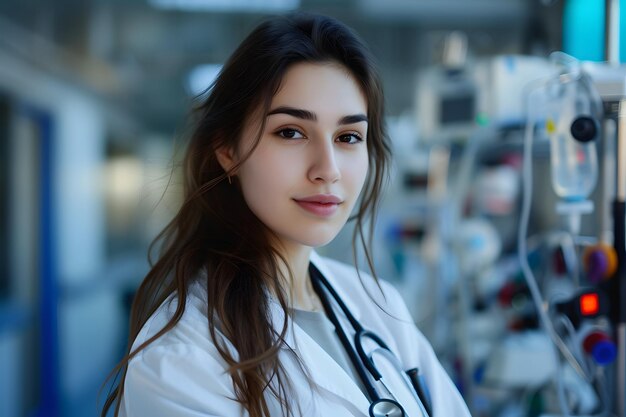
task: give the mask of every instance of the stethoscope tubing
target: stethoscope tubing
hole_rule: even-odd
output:
[[[331,306],[328,298],[324,292],[322,285],[329,291],[342,310],[346,313],[347,307],[341,300],[338,295],[318,270],[311,263],[310,272],[312,285],[319,298],[328,317],[334,326],[341,342],[353,365],[365,387],[372,403],[380,400],[380,397],[366,373],[356,351],[352,346],[346,333],[340,323],[337,316]],[[359,330],[363,331],[362,326],[356,320],[348,310],[346,315],[358,334]]]
[[[373,332],[362,329],[356,332],[355,337],[355,341],[359,341],[355,345],[356,350],[362,362],[366,367],[369,371],[374,379],[378,382],[382,377],[382,376],[372,361],[367,355],[364,350],[362,340],[364,337],[368,337],[373,340],[383,348],[390,351],[389,347],[385,343],[384,341]]]
[[[311,262],[309,269],[312,285],[322,304],[327,316],[334,326],[342,344],[366,390],[371,402],[369,413],[371,417],[375,417],[374,412],[376,405],[383,403],[393,404],[400,411],[402,416],[406,415],[404,409],[395,399],[381,398],[367,374],[366,369],[376,381],[380,381],[382,376],[371,359],[364,350],[362,339],[369,338],[378,344],[384,351],[393,356],[387,344],[377,335],[369,330],[365,330],[358,320],[353,315],[339,295],[317,268]],[[413,369],[402,376],[407,378],[408,385],[414,388],[417,401],[423,413],[427,416],[431,415],[431,408],[417,378],[417,369]],[[332,306],[326,291],[328,291],[343,312],[355,331],[354,347],[351,343]],[[415,372],[413,376],[410,371]]]

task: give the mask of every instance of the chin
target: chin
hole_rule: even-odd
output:
[[[300,241],[304,245],[309,247],[316,248],[327,245],[329,243],[337,236],[339,231],[334,231],[326,233],[318,230],[317,232],[313,232]]]

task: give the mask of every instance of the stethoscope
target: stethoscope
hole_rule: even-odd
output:
[[[408,417],[403,407],[391,390],[389,385],[375,364],[375,357],[381,358],[391,363],[405,385],[416,401],[423,417],[431,416],[431,409],[427,392],[423,383],[420,379],[416,368],[405,372],[402,368],[401,363],[381,338],[371,331],[367,330],[357,321],[341,298],[319,270],[311,262],[309,270],[313,287],[321,301],[327,316],[334,326],[340,340],[368,394],[370,401],[369,413],[370,417]],[[332,296],[343,312],[355,331],[353,347],[349,339],[332,307],[326,291]],[[373,341],[378,347],[372,350],[369,355],[365,352],[364,343],[366,339]],[[381,396],[372,382],[370,376],[384,387],[388,394],[387,396]]]

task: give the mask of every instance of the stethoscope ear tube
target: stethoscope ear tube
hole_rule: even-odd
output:
[[[410,380],[413,387],[429,416],[432,416],[432,411],[430,398],[429,394],[426,389],[420,378],[419,372],[417,368],[414,368],[407,371],[406,372]]]

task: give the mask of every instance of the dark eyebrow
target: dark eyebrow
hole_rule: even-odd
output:
[[[317,121],[317,116],[315,113],[302,109],[295,108],[286,106],[281,106],[267,112],[267,116],[278,114],[286,114],[301,119],[313,121]],[[365,122],[369,122],[367,116],[363,114],[356,114],[342,117],[338,122],[338,125],[342,125],[353,124],[365,121]]]
[[[290,115],[297,118],[313,121],[317,121],[317,116],[313,113],[309,111],[285,106],[281,106],[269,111],[267,114],[267,116],[278,114],[285,114]]]
[[[358,114],[354,115],[351,115],[345,116],[339,120],[338,124],[341,125],[352,124],[362,122],[368,122],[368,119],[366,115],[362,114]]]

